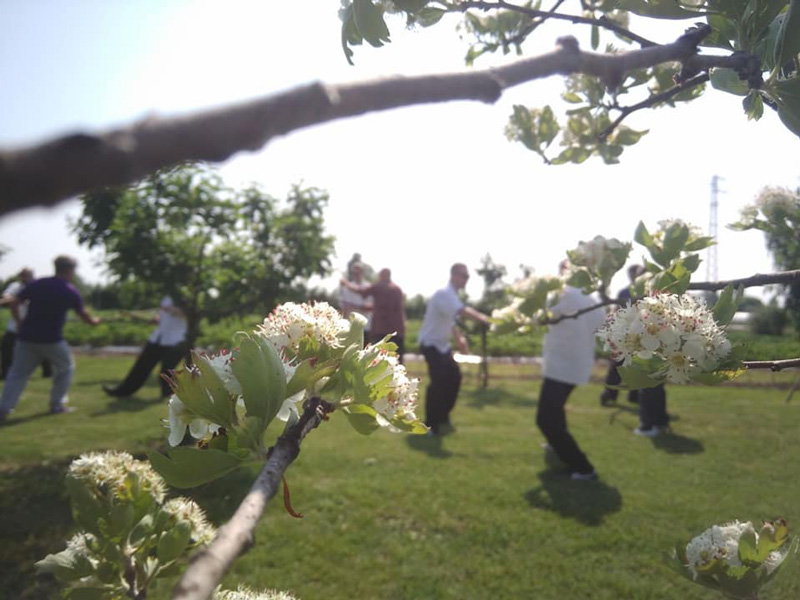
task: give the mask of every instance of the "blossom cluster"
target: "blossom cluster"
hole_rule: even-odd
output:
[[[391,421],[396,419],[407,420],[416,420],[415,410],[418,397],[419,378],[409,378],[404,365],[400,364],[396,356],[382,350],[372,363],[385,362],[391,376],[391,381],[388,386],[387,393],[374,401],[372,405],[378,414],[377,422],[382,426],[387,426],[391,428]],[[373,348],[369,347],[361,352],[362,357],[366,352],[371,352]]]
[[[209,544],[213,539],[216,533],[216,529],[208,522],[204,513],[200,507],[193,501],[184,497],[178,497],[168,500],[162,507],[163,511],[171,516],[174,521],[188,523],[191,529],[191,538],[196,544],[203,545]]]
[[[713,371],[730,352],[731,346],[723,330],[719,327],[703,300],[698,300],[687,295],[657,294],[642,299],[611,314],[597,335],[613,358],[622,361],[624,366],[630,366],[636,358],[645,361],[655,359],[658,367],[651,377],[675,383],[686,383],[694,373]]]
[[[286,354],[289,358],[294,358],[300,350],[300,343],[303,338],[308,337],[315,341],[320,346],[327,346],[332,348],[341,347],[341,337],[350,330],[350,324],[335,308],[324,302],[298,304],[289,302],[280,305],[267,317],[259,328],[258,333],[270,341],[280,353]]]
[[[129,453],[118,451],[84,453],[72,462],[68,470],[68,475],[81,483],[96,496],[108,497],[112,499],[125,499],[130,493],[132,478],[136,479],[137,491],[149,494],[159,503],[163,502],[166,492],[166,487],[163,479],[150,467],[149,463],[135,460]]]
[[[215,592],[212,598],[214,600],[296,600],[295,596],[283,591],[273,590],[267,590],[260,592],[254,591],[244,586],[240,586],[235,590],[219,590]]]
[[[493,332],[517,331],[524,334],[528,330],[534,325],[534,320],[521,312],[520,308],[523,303],[523,298],[517,297],[507,306],[493,310],[491,315]]]
[[[665,219],[657,222],[659,229],[653,232],[652,236],[658,240],[662,240],[668,230],[676,226],[685,226],[689,232],[689,241],[703,236],[704,234],[701,228],[692,224],[676,218],[672,219]]]
[[[569,252],[569,257],[572,265],[584,267],[594,273],[600,273],[606,270],[611,270],[615,272],[623,265],[630,249],[630,244],[622,242],[615,238],[606,238],[599,235],[589,241],[581,241],[575,249]],[[618,256],[623,257],[620,265]]]
[[[782,214],[793,212],[800,210],[800,193],[781,187],[767,187],[761,191],[755,201],[755,206],[761,210],[768,218]]]
[[[699,574],[710,569],[715,562],[719,561],[731,567],[742,567],[742,562],[739,550],[740,539],[745,534],[752,534],[755,538],[757,545],[759,537],[751,522],[744,522],[734,521],[723,525],[715,525],[709,528],[689,542],[686,547],[687,568],[695,580]],[[782,562],[786,555],[778,550],[773,550],[766,557],[762,564],[767,574],[772,573]]]

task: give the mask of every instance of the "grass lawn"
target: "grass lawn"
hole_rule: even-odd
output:
[[[717,596],[670,573],[661,556],[679,541],[686,541],[713,523],[734,519],[755,520],[784,516],[795,530],[800,529],[800,487],[796,465],[800,460],[800,396],[786,404],[786,389],[735,387],[668,387],[668,410],[675,416],[674,434],[651,440],[632,436],[637,414],[625,403],[612,410],[598,405],[599,385],[578,387],[568,403],[570,428],[601,474],[598,482],[572,482],[545,463],[534,418],[540,381],[529,378],[533,367],[503,366],[483,392],[468,375],[453,419],[458,432],[440,439],[380,433],[362,438],[337,416],[307,437],[300,457],[288,472],[294,508],[306,516],[301,520],[290,518],[279,503],[272,504],[258,530],[256,547],[236,564],[226,583],[291,590],[301,599],[454,599],[598,599],[711,599]],[[72,525],[63,479],[64,470],[74,456],[90,449],[119,448],[138,454],[164,445],[159,419],[167,415],[154,378],[135,400],[108,400],[99,385],[119,379],[130,364],[131,357],[80,357],[71,399],[78,413],[46,417],[48,381],[34,378],[12,420],[0,432],[0,598],[56,598],[54,582],[33,576],[32,562],[63,547]],[[192,494],[218,524],[229,516],[252,481],[253,473],[241,472],[198,489]],[[793,557],[761,600],[800,598],[800,557]],[[791,382],[791,374],[780,374],[776,383]],[[411,364],[412,371],[422,376],[423,364]],[[153,597],[168,597],[167,586]]]

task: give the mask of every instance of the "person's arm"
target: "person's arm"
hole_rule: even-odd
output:
[[[342,278],[340,281],[341,286],[342,286],[353,292],[360,294],[362,296],[366,297],[371,295],[372,287],[371,285],[367,286],[356,284],[346,279]]]
[[[0,306],[10,306],[12,303],[15,297],[13,295],[9,294],[4,294],[6,295],[0,296]]]
[[[466,306],[460,311],[460,315],[464,316],[473,320],[487,327],[490,323],[489,317],[478,311],[468,306]]]
[[[80,308],[80,309],[76,311],[78,315],[82,320],[88,324],[95,326],[101,323],[101,319],[92,315],[84,308]]]
[[[456,343],[456,347],[460,353],[465,354],[469,354],[469,348],[466,337],[457,325],[453,329],[453,334]]]
[[[19,331],[22,321],[22,317],[19,309],[22,302],[18,297],[11,295],[8,305],[11,313],[11,316],[16,324],[17,331]]]

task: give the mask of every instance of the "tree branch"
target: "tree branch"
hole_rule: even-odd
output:
[[[189,565],[173,591],[173,600],[205,600],[209,598],[237,557],[247,551],[254,543],[256,527],[269,501],[278,491],[283,473],[299,454],[301,442],[308,433],[319,425],[333,409],[332,405],[318,398],[310,398],[304,405],[304,411],[297,423],[287,426],[273,448],[260,474],[232,517],[218,532],[211,544],[192,558]]]
[[[609,19],[603,18],[599,19],[574,15],[569,15],[555,12],[555,9],[547,11],[512,4],[504,0],[499,0],[495,2],[488,2],[480,0],[466,0],[459,3],[457,8],[463,12],[472,9],[486,11],[503,9],[519,13],[543,22],[548,19],[569,21],[574,24],[583,24],[594,25],[612,31],[637,43],[643,48],[657,46],[658,44],[634,33]]]
[[[800,269],[793,270],[767,274],[757,274],[746,278],[714,282],[703,282],[689,283],[688,290],[701,290],[714,291],[723,289],[729,285],[736,287],[742,286],[746,288],[753,287],[776,284],[789,284],[800,283]]]
[[[701,26],[688,32],[673,43],[610,55],[581,51],[573,37],[561,38],[555,51],[495,68],[456,73],[391,78],[337,85],[310,84],[250,102],[173,118],[145,120],[130,127],[99,134],[78,133],[22,150],[0,151],[0,215],[26,207],[55,204],[58,200],[99,187],[129,183],[161,168],[187,161],[222,161],[241,150],[257,150],[275,137],[315,124],[399,107],[456,100],[475,100],[491,103],[496,101],[505,89],[550,75],[578,73],[599,77],[609,82],[618,81],[629,71],[667,62],[686,61],[696,54],[698,43],[711,31],[709,26]]]
[[[619,125],[628,115],[639,110],[652,107],[667,100],[672,97],[685,90],[707,82],[710,78],[706,72],[691,79],[685,81],[659,94],[654,95],[634,105],[623,107],[618,107],[621,113],[608,127],[598,134],[598,137],[601,141],[606,139]]]
[[[757,369],[768,369],[774,372],[780,371],[784,369],[795,368],[800,368],[800,358],[793,359],[789,359],[769,361],[742,361],[742,366],[748,370]]]
[[[573,313],[564,314],[554,318],[541,320],[538,324],[545,325],[552,325],[568,319],[576,319],[582,315],[607,306],[620,304],[619,300],[607,298],[605,300],[593,305],[579,310]]]

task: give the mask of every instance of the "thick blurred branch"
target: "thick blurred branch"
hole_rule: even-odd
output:
[[[745,288],[777,284],[782,284],[786,285],[796,283],[800,283],[800,269],[766,274],[757,274],[746,278],[714,282],[703,282],[689,283],[688,290],[700,290],[715,291],[723,289],[729,285],[736,287],[741,286]]]
[[[186,161],[222,161],[242,150],[258,150],[273,138],[309,126],[343,118],[400,107],[457,100],[473,100],[494,103],[507,88],[551,75],[581,73],[599,77],[610,83],[621,81],[627,72],[667,62],[687,61],[696,55],[698,43],[710,32],[709,26],[701,26],[688,32],[673,43],[613,55],[581,51],[573,37],[560,38],[556,51],[495,68],[457,73],[389,78],[339,85],[310,84],[250,102],[172,118],[151,118],[126,128],[98,134],[77,133],[26,149],[0,151],[0,215],[19,209],[40,205],[52,205],[63,199],[98,187],[131,183],[156,170]]]
[[[173,599],[190,600],[205,600],[209,598],[237,558],[254,545],[255,529],[269,501],[277,492],[284,472],[299,454],[301,442],[308,433],[319,425],[333,409],[332,405],[313,397],[304,404],[304,411],[297,423],[287,426],[273,448],[260,474],[230,520],[220,529],[211,544],[192,558],[189,565],[173,591]]]
[[[614,299],[606,298],[606,299],[598,303],[571,313],[560,315],[551,319],[544,319],[539,322],[540,325],[552,325],[568,319],[576,319],[582,315],[607,306],[616,305],[620,304],[620,301]]]

